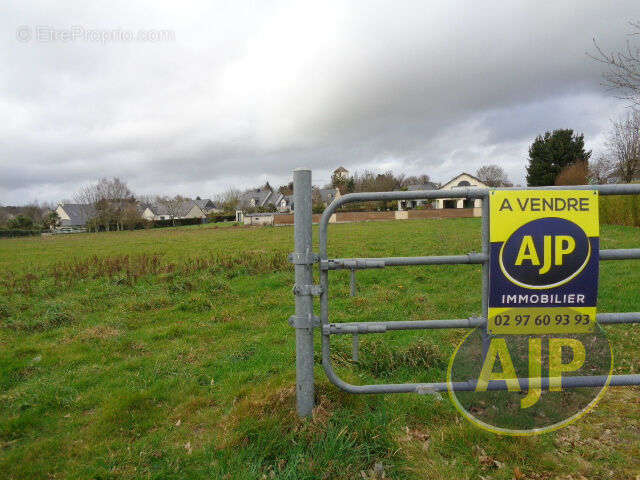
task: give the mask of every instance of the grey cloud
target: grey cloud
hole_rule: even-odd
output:
[[[590,148],[599,149],[608,119],[623,107],[600,87],[600,66],[585,55],[594,36],[606,47],[619,48],[625,42],[626,22],[640,17],[638,1],[606,3],[593,0],[546,4],[538,2],[470,2],[439,4],[420,2],[201,2],[188,5],[117,1],[107,8],[84,3],[70,8],[54,1],[22,2],[16,7],[3,6],[0,23],[5,38],[0,51],[0,113],[5,120],[0,136],[0,203],[68,198],[80,187],[102,176],[121,176],[139,193],[213,194],[231,184],[242,188],[266,180],[284,184],[295,166],[309,165],[318,181],[329,181],[329,171],[343,163],[348,169],[389,167],[409,173],[428,173],[440,181],[464,169],[472,173],[483,163],[501,163],[515,182],[522,182],[528,142],[547,129],[567,127],[584,132]],[[19,25],[50,25],[61,29],[80,24],[86,28],[174,29],[177,41],[156,43],[18,42],[14,32]]]

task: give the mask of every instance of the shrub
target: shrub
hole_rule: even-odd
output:
[[[39,235],[42,231],[39,229],[0,229],[0,238],[6,238],[19,237],[35,235]]]

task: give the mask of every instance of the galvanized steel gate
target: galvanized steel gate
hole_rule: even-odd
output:
[[[294,173],[294,223],[295,251],[289,258],[295,266],[295,315],[288,320],[296,330],[297,410],[300,416],[311,415],[314,404],[314,329],[319,328],[322,335],[322,361],[325,372],[332,383],[349,393],[434,393],[447,390],[447,382],[398,384],[352,385],[337,376],[331,364],[330,335],[351,334],[356,341],[358,334],[382,333],[394,330],[405,330],[484,327],[484,340],[489,340],[487,329],[489,282],[489,188],[466,187],[445,191],[402,191],[347,194],[333,201],[323,213],[319,223],[319,254],[312,252],[312,187],[310,170],[296,169]],[[345,258],[329,259],[327,253],[327,238],[329,221],[333,213],[342,205],[355,202],[385,200],[438,199],[436,198],[469,198],[482,200],[482,252],[463,255],[377,258]],[[329,271],[343,269],[355,270],[396,266],[437,265],[482,264],[482,316],[463,319],[412,321],[329,323]],[[640,194],[640,184],[605,185],[527,188],[532,189],[565,189],[598,190],[600,195]],[[562,377],[562,388],[589,387],[600,387],[606,384],[607,376]],[[604,313],[597,314],[598,324],[640,323],[640,312]],[[640,259],[640,249],[599,250],[599,260],[617,260]],[[640,385],[640,374],[611,375],[609,386]],[[476,380],[453,382],[453,390],[476,390]],[[506,383],[502,381],[491,381],[488,390],[506,390]],[[320,284],[313,284],[313,264],[319,264]],[[314,315],[313,300],[315,296],[320,296],[320,316]],[[528,379],[522,377],[519,381],[523,389],[527,389]],[[549,378],[542,378],[542,388],[548,388]],[[352,278],[352,291],[356,288]],[[354,340],[354,350],[358,346]]]

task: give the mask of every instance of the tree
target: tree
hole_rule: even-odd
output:
[[[33,228],[34,224],[33,220],[29,217],[21,214],[10,220],[9,220],[8,224],[9,228],[14,229],[29,229]]]
[[[415,176],[402,176],[402,175],[398,177],[399,182],[402,188],[405,188],[411,185],[422,185],[430,183],[430,176],[426,174]]]
[[[570,129],[559,129],[552,132],[547,132],[542,136],[538,136],[529,148],[529,164],[527,168],[527,182],[529,186],[543,186],[554,185],[557,176],[564,167],[577,162],[588,162],[592,152],[584,150],[584,134],[576,134]]]
[[[339,190],[341,194],[349,193],[349,186],[353,187],[354,182],[352,177],[346,177],[339,172],[333,172],[331,179],[331,187]]]
[[[238,206],[239,201],[241,194],[240,190],[236,189],[232,187],[228,187],[223,193],[216,195],[215,199],[216,203],[223,211],[228,212],[232,212],[236,210]]]
[[[587,162],[580,161],[569,165],[563,168],[556,178],[555,181],[555,185],[584,185],[588,183],[589,168]]]
[[[607,155],[612,163],[614,172],[619,177],[622,182],[629,183],[633,181],[640,173],[640,110],[633,109],[620,119],[612,121],[612,127],[606,143]]]
[[[588,174],[588,182],[591,184],[604,184],[608,183],[610,178],[614,175],[616,169],[613,161],[607,155],[601,155],[597,160],[589,163]]]
[[[60,219],[56,211],[52,210],[48,212],[48,214],[44,217],[43,221],[43,225],[48,228],[51,229],[55,228],[59,223]]]
[[[488,165],[480,167],[475,174],[481,181],[490,187],[496,188],[501,187],[510,187],[514,185],[509,180],[504,170],[499,165]]]
[[[82,188],[75,196],[76,202],[85,208],[85,215],[93,217],[91,224],[95,226],[101,226],[108,231],[113,225],[119,230],[123,228],[125,216],[129,215],[129,208],[130,204],[135,203],[135,199],[125,182],[114,176],[112,179],[102,178],[94,185]]]
[[[162,197],[157,197],[156,202],[161,205],[165,207],[168,215],[172,221],[172,225],[175,226],[176,224],[175,219],[180,217],[182,212],[184,202],[188,199],[179,195],[174,196],[176,197],[170,197],[166,196]]]
[[[617,91],[620,98],[626,99],[638,104],[640,103],[640,46],[636,45],[632,45],[630,41],[627,41],[626,46],[623,50],[615,52],[607,52],[602,49],[594,39],[594,44],[596,49],[596,53],[589,56],[605,65],[609,68],[603,75],[604,83],[609,89]],[[640,36],[640,21],[630,22],[632,30],[631,36]]]

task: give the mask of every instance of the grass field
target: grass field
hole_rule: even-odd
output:
[[[295,359],[293,333],[286,320],[293,312],[293,270],[285,257],[292,249],[292,227],[224,228],[209,225],[169,229],[0,240],[0,479],[201,479],[339,479],[374,478],[373,465],[382,462],[385,478],[410,479],[601,479],[637,479],[640,474],[640,388],[610,389],[594,411],[570,427],[543,436],[522,438],[499,437],[467,424],[445,397],[409,395],[357,396],[342,393],[327,381],[316,352],[317,407],[312,420],[299,420],[294,413]],[[350,299],[347,272],[331,272],[331,321],[461,318],[480,313],[480,271],[478,266],[387,268],[358,273],[359,296]],[[371,383],[444,380],[448,357],[465,332],[448,331],[391,333],[361,337],[361,362],[354,366],[350,360],[350,336],[336,336],[334,361],[340,376],[354,383]],[[455,219],[331,225],[330,256],[401,256],[466,253],[479,250],[479,219]],[[601,264],[599,311],[640,311],[640,271],[637,263],[626,261]],[[640,373],[640,325],[606,327],[614,347],[615,373]],[[602,226],[602,249],[640,246],[639,228]]]

